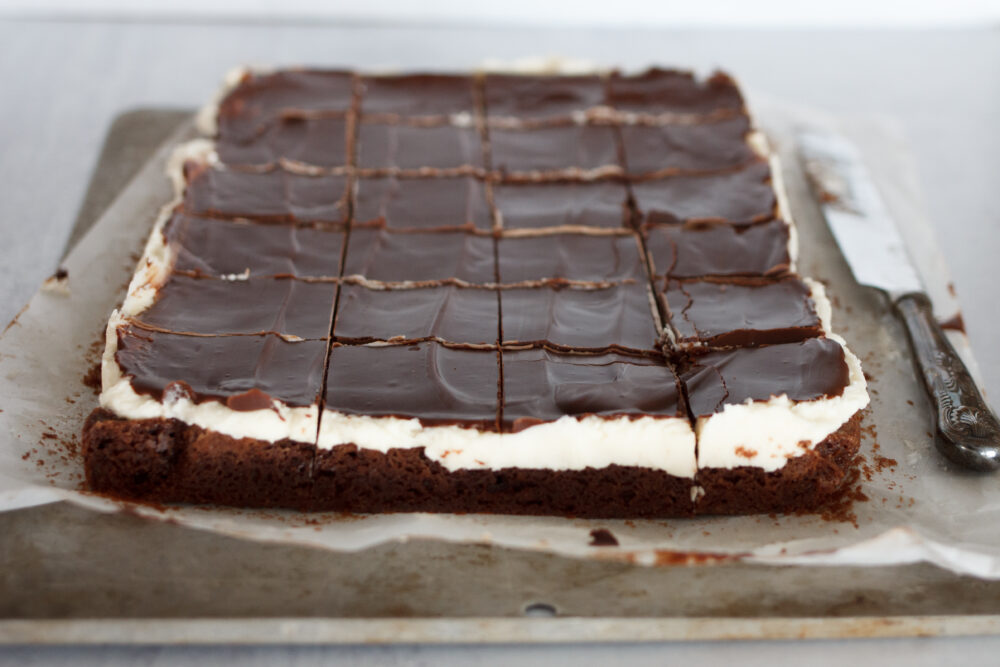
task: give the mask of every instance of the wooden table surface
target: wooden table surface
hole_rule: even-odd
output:
[[[1000,207],[996,196],[1000,162],[1000,30],[914,32],[631,31],[311,25],[170,24],[15,21],[0,22],[0,182],[4,183],[0,200],[0,283],[0,320],[9,320],[58,264],[109,122],[123,110],[143,106],[193,108],[210,97],[226,69],[241,63],[467,69],[486,59],[556,54],[636,67],[654,63],[688,66],[704,71],[719,65],[735,73],[750,89],[837,114],[883,114],[898,120],[912,145],[927,204],[956,285],[973,347],[992,396],[1000,396],[1000,309],[995,306],[994,266],[1000,246]],[[657,645],[576,647],[416,648],[341,648],[335,654],[313,649],[177,649],[15,649],[0,653],[0,663],[183,664],[205,661],[260,665],[293,659],[299,664],[318,664],[334,655],[368,665],[417,661],[428,664],[540,664],[565,659],[588,663],[622,659],[638,664],[674,662],[709,664],[738,659],[760,665],[794,661],[828,665],[875,658],[886,664],[936,664],[961,655],[963,664],[987,664],[1000,648],[1000,638],[818,642],[806,644],[755,643]]]

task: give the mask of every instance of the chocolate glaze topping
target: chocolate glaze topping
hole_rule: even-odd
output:
[[[360,77],[361,91],[361,114],[394,114],[405,118],[414,117],[448,116],[455,114],[473,114],[476,108],[474,88],[474,80],[471,76],[430,74],[409,74],[403,75],[368,76]]]
[[[361,224],[378,223],[394,230],[423,230],[469,228],[487,231],[492,227],[491,213],[486,198],[484,185],[477,179],[471,176],[461,176],[441,178],[398,178],[393,175],[379,178],[362,178],[357,181],[354,214],[354,221]]]
[[[163,231],[165,241],[175,254],[174,271],[212,277],[244,275],[248,277],[291,276],[302,278],[336,278],[339,274],[340,261],[345,237],[345,229],[255,223],[201,218],[175,214],[166,224]]]
[[[685,413],[675,375],[662,359],[609,353],[594,355],[568,355],[541,348],[503,352],[504,400],[502,422],[504,430],[516,431],[541,421],[551,421],[567,415],[574,416],[598,415],[608,417],[626,415],[648,415],[683,418]]]
[[[528,281],[551,279],[592,282],[617,281],[632,279],[644,280],[644,271],[640,258],[638,239],[632,235],[551,234],[527,237],[501,237],[497,242],[500,281],[507,284]]]
[[[775,281],[735,283],[723,283],[703,281],[663,281],[667,288],[663,294],[671,326],[678,342],[706,344],[713,346],[751,346],[793,342],[822,335],[822,327],[811,300],[809,288],[799,279],[791,277]]]
[[[346,177],[339,175],[306,176],[279,169],[259,173],[225,169],[218,169],[189,163],[185,171],[187,181],[183,204],[183,211],[193,215],[228,218],[237,217],[272,222],[308,222],[341,223],[348,221],[348,197]]]
[[[362,122],[358,130],[357,151],[357,165],[360,169],[389,171],[400,170],[481,170],[485,167],[479,131],[474,127],[460,127],[449,125],[423,126]]]
[[[494,200],[505,229],[543,228],[547,227],[572,226],[610,228],[628,228],[630,216],[627,200],[628,194],[624,183],[620,181],[596,180],[592,181],[573,181],[539,184],[531,183],[509,184],[497,184],[493,186]]]
[[[294,405],[314,405],[325,388],[325,408],[350,414],[415,418],[425,423],[512,430],[568,415],[687,415],[674,364],[659,353],[661,325],[649,299],[651,277],[677,340],[736,349],[677,353],[694,415],[711,415],[725,405],[785,393],[795,401],[841,395],[849,377],[842,347],[824,337],[805,285],[787,274],[789,227],[776,216],[770,169],[745,141],[751,127],[735,84],[723,74],[702,82],[683,72],[652,70],[640,75],[561,77],[487,75],[481,83],[471,77],[427,74],[360,78],[344,72],[289,72],[249,77],[220,104],[218,152],[225,168],[189,162],[184,201],[162,232],[175,257],[174,270],[151,307],[119,331],[118,362],[142,394],[222,401],[235,410],[269,409],[273,398]],[[598,169],[600,180],[582,181],[578,171]],[[559,227],[590,233],[544,233]],[[275,334],[309,340],[292,343]]]
[[[492,237],[458,232],[395,233],[384,229],[359,227],[351,230],[344,270],[345,277],[357,275],[374,281],[397,282],[417,282],[455,279],[476,284],[493,283],[495,279],[495,265]]]
[[[643,281],[598,289],[543,288],[505,289],[500,291],[503,316],[503,342],[508,343],[542,343],[576,349],[600,350],[613,347],[640,350],[654,350],[658,348],[659,329],[653,317],[647,286]]]
[[[486,430],[496,430],[499,389],[499,363],[497,350],[454,349],[431,341],[409,345],[379,346],[335,346],[331,349],[326,392],[326,409],[356,415],[416,418],[426,425],[456,424]]]
[[[268,332],[311,339],[325,338],[328,334],[337,284],[328,282],[303,282],[298,280],[266,278],[243,280],[200,279],[174,274],[158,290],[156,299],[152,306],[137,316],[136,320],[144,325],[175,332],[205,334],[251,334]]]
[[[646,225],[643,230],[655,274],[679,278],[710,276],[764,276],[781,275],[789,270],[791,259],[788,252],[789,231],[786,222],[776,220],[747,227],[741,227],[725,224],[689,225]]]
[[[629,76],[614,72],[608,80],[608,103],[619,110],[643,113],[660,114],[665,112],[682,113],[710,113],[722,110],[742,113],[744,105],[742,97],[734,81],[725,74],[717,73],[704,81],[699,81],[689,72],[652,68],[638,75]]]
[[[352,107],[354,74],[345,71],[284,70],[265,74],[247,74],[236,88],[220,102],[218,117],[218,134],[220,139],[242,143],[250,140],[283,111],[302,110],[313,112],[345,112]]]
[[[758,157],[745,140],[750,128],[749,119],[743,115],[711,123],[650,125],[625,125],[620,128],[625,158],[626,171],[631,175],[638,175],[677,171],[695,171],[699,172],[733,168],[750,163]]]
[[[770,167],[765,161],[758,161],[735,171],[701,175],[686,176],[678,175],[661,179],[636,182],[631,186],[637,209],[653,223],[673,223],[723,221],[735,224],[747,224],[769,220],[775,216],[776,198],[770,182]]]
[[[477,344],[496,344],[498,329],[498,297],[495,290],[457,287],[448,285],[424,288],[396,290],[377,290],[358,285],[342,285],[334,332],[336,340],[358,342],[383,341],[398,338],[409,340],[435,338],[454,343]]]
[[[708,416],[723,409],[725,405],[742,403],[747,400],[766,401],[773,396],[784,394],[791,400],[806,401],[841,395],[849,382],[849,373],[842,348],[839,343],[827,338],[811,338],[798,343],[710,352],[702,355],[692,355],[682,362],[681,380],[685,383],[691,412],[695,417]]]
[[[530,129],[491,128],[489,132],[492,166],[495,170],[512,173],[525,172],[558,172],[572,169],[587,170],[610,167],[617,170],[620,165],[614,127],[607,125],[588,125],[567,124]]]
[[[118,330],[118,350],[115,357],[123,372],[132,377],[131,384],[136,392],[161,400],[170,384],[177,393],[188,395],[196,404],[210,399],[220,401],[236,400],[236,406],[247,404],[242,400],[248,392],[256,390],[292,406],[316,405],[321,391],[326,340],[287,342],[276,335],[198,337],[157,332],[127,326]]]
[[[252,167],[273,167],[282,161],[323,168],[338,168],[348,164],[348,122],[346,117],[311,117],[296,113],[285,113],[267,126],[251,139],[242,142],[221,135],[217,142],[217,151],[221,161],[229,165]]]

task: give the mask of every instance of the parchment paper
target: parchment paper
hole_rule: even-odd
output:
[[[899,564],[925,560],[957,572],[1000,579],[1000,488],[995,477],[966,472],[945,461],[932,447],[930,412],[913,371],[903,331],[890,313],[882,294],[856,285],[804,181],[795,151],[795,129],[802,124],[825,125],[841,131],[859,144],[893,213],[905,222],[905,234],[942,320],[958,309],[922,203],[905,145],[892,122],[870,118],[826,118],[815,112],[760,98],[754,100],[757,118],[781,157],[786,186],[800,237],[800,272],[825,281],[834,304],[833,328],[846,338],[869,374],[872,405],[865,413],[862,475],[852,495],[866,498],[826,515],[727,517],[662,521],[622,521],[476,515],[395,514],[363,517],[195,507],[162,508],[117,502],[80,491],[83,469],[75,448],[84,418],[96,405],[96,396],[80,379],[99,359],[107,315],[119,302],[158,210],[172,195],[162,169],[172,146],[191,135],[190,127],[173,138],[129,185],[63,263],[69,279],[45,285],[5,331],[0,341],[0,431],[7,439],[0,448],[0,507],[3,511],[62,500],[103,512],[128,510],[150,518],[249,539],[298,543],[345,551],[359,550],[390,540],[426,539],[486,543],[587,558],[620,559],[642,564],[696,563],[731,558],[757,563],[867,565]],[[607,528],[619,539],[619,547],[590,547],[590,532],[593,528]],[[960,334],[953,340],[971,363],[967,343]]]

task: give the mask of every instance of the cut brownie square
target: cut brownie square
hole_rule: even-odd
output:
[[[789,250],[789,225],[780,219],[749,226],[737,226],[725,224],[690,225],[644,225],[644,232],[654,274],[667,276],[678,279],[711,276],[775,276],[789,272],[792,261]]]
[[[754,466],[770,471],[780,468],[790,459],[804,454],[850,420],[867,401],[864,381],[856,359],[847,357],[841,343],[830,338],[818,337],[795,343],[718,351],[692,356],[683,361],[681,374],[699,440],[699,468],[732,468]]]
[[[231,221],[193,217],[177,213],[173,215],[163,228],[164,239],[175,256],[173,267],[175,272],[208,277],[261,277],[292,276],[300,278],[336,278],[340,272],[340,265],[346,230],[281,224],[263,224],[241,221]]]
[[[359,169],[377,172],[391,172],[404,171],[420,173],[471,171],[481,170],[485,167],[479,131],[474,127],[463,127],[447,124],[433,126],[362,122],[359,127],[357,145],[357,165]]]
[[[216,168],[190,163],[185,168],[186,184],[182,207],[185,212],[194,215],[229,218],[237,217],[270,222],[304,222],[345,223],[348,219],[348,202],[347,179],[341,175],[304,175],[278,169],[262,172],[251,172]]]
[[[664,279],[660,284],[669,321],[668,325],[673,341],[680,346],[753,346],[793,342],[822,335],[823,327],[811,297],[811,289],[798,278],[788,277],[778,280],[746,281],[739,283],[726,283],[697,280],[676,281]]]
[[[504,289],[500,290],[503,342],[510,345],[543,343],[553,346],[581,350],[601,350],[611,348],[645,351],[657,350],[659,343],[659,324],[654,318],[647,285],[643,282],[621,284],[599,289],[552,288],[548,287]]]
[[[361,224],[378,223],[394,230],[440,230],[466,228],[487,231],[492,228],[492,221],[483,183],[473,176],[462,176],[431,178],[398,178],[392,174],[378,178],[361,178],[357,180],[354,210],[354,222]]]
[[[349,124],[346,117],[311,117],[297,113],[286,113],[267,126],[262,133],[247,141],[241,142],[220,137],[217,143],[217,152],[221,161],[229,165],[258,168],[267,168],[279,165],[332,169],[341,168],[349,164]]]
[[[433,341],[413,344],[381,346],[348,346],[335,344],[331,349],[327,377],[325,411],[373,418],[386,417],[417,419],[425,426],[456,425],[483,430],[495,430],[498,411],[499,369],[498,351],[448,347]]]
[[[656,357],[633,356],[612,352],[601,354],[568,354],[537,347],[529,350],[502,350],[504,394],[502,425],[505,430],[518,431],[541,422],[554,421],[566,416],[581,417],[593,415],[602,417],[641,416],[675,417],[687,421],[682,397],[676,376],[664,359]]]
[[[633,234],[625,235],[548,234],[526,237],[501,237],[497,241],[499,279],[501,283],[508,284],[535,281],[565,281],[604,282],[628,280],[645,280],[638,239]]]
[[[135,320],[145,326],[172,332],[221,335],[272,333],[307,339],[318,339],[328,337],[337,285],[330,282],[306,282],[285,278],[266,278],[243,280],[203,279],[174,274],[158,289],[156,299],[149,308],[134,316]]]
[[[775,216],[777,204],[776,196],[772,186],[770,167],[766,161],[758,161],[738,170],[715,174],[677,175],[660,179],[634,182],[631,186],[637,209],[652,223],[727,222],[734,224],[748,224],[770,220]]]
[[[292,406],[317,405],[322,383],[327,340],[312,340],[289,342],[273,334],[245,336],[192,336],[153,331],[127,326],[118,329],[115,359],[135,391],[162,400],[172,398],[164,395],[174,391],[174,398],[187,397],[197,405],[207,400],[219,401],[237,412],[270,408],[270,398]],[[313,412],[313,425],[318,412]]]
[[[632,176],[644,176],[682,172],[702,172],[737,168],[760,158],[747,141],[747,135],[751,129],[748,117],[738,117],[710,123],[650,125],[622,125],[621,132],[626,172]]]
[[[598,76],[588,75],[547,76],[511,74],[487,74],[484,79],[485,100],[488,120],[501,119],[527,121],[538,121],[569,118],[573,115],[604,104],[604,81]]]
[[[449,342],[474,345],[495,344],[498,336],[498,295],[493,289],[465,288],[447,285],[423,288],[392,290],[371,289],[360,285],[345,284],[341,288],[334,332],[336,340],[362,343],[395,339],[414,340],[433,338]]]
[[[344,276],[361,276],[371,281],[416,283],[429,281],[456,280],[474,284],[486,284],[495,282],[495,263],[492,236],[454,232],[395,233],[384,229],[358,227],[351,230],[344,268]]]
[[[741,93],[733,80],[725,74],[716,73],[704,81],[698,81],[691,72],[653,68],[637,75],[624,75],[615,71],[608,80],[608,103],[617,110],[629,112],[659,115],[664,113],[709,114],[720,111],[743,112],[744,102]]]
[[[614,127],[609,125],[579,124],[566,124],[529,129],[491,128],[489,134],[492,168],[505,173],[543,176],[550,174],[557,176],[561,173],[586,172],[598,170],[603,173],[620,173],[621,169]]]
[[[472,76],[433,74],[418,74],[363,76],[359,78],[362,90],[360,108],[363,115],[385,114],[406,118],[444,117],[462,114],[471,117],[475,112],[475,82]]]
[[[630,210],[628,204],[628,193],[624,182],[609,180],[565,181],[541,183],[498,183],[493,186],[494,200],[503,229],[580,228],[624,229],[630,227]]]
[[[283,113],[297,110],[315,113],[346,112],[352,108],[354,74],[345,71],[293,70],[285,70],[269,73],[246,73],[236,87],[226,95],[219,105],[217,120],[217,133],[220,140],[245,143],[253,139],[267,125]]]

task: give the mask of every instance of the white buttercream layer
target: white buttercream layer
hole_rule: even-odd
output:
[[[580,418],[565,416],[557,420],[532,426],[515,433],[487,432],[455,425],[441,426],[425,426],[417,419],[352,415],[327,410],[323,414],[318,444],[322,450],[350,443],[362,448],[385,452],[397,448],[423,447],[425,456],[449,470],[521,468],[560,470],[581,470],[587,468],[603,468],[611,465],[636,466],[664,471],[679,477],[693,477],[696,470],[694,433],[687,419],[666,417],[610,418],[591,416]]]

